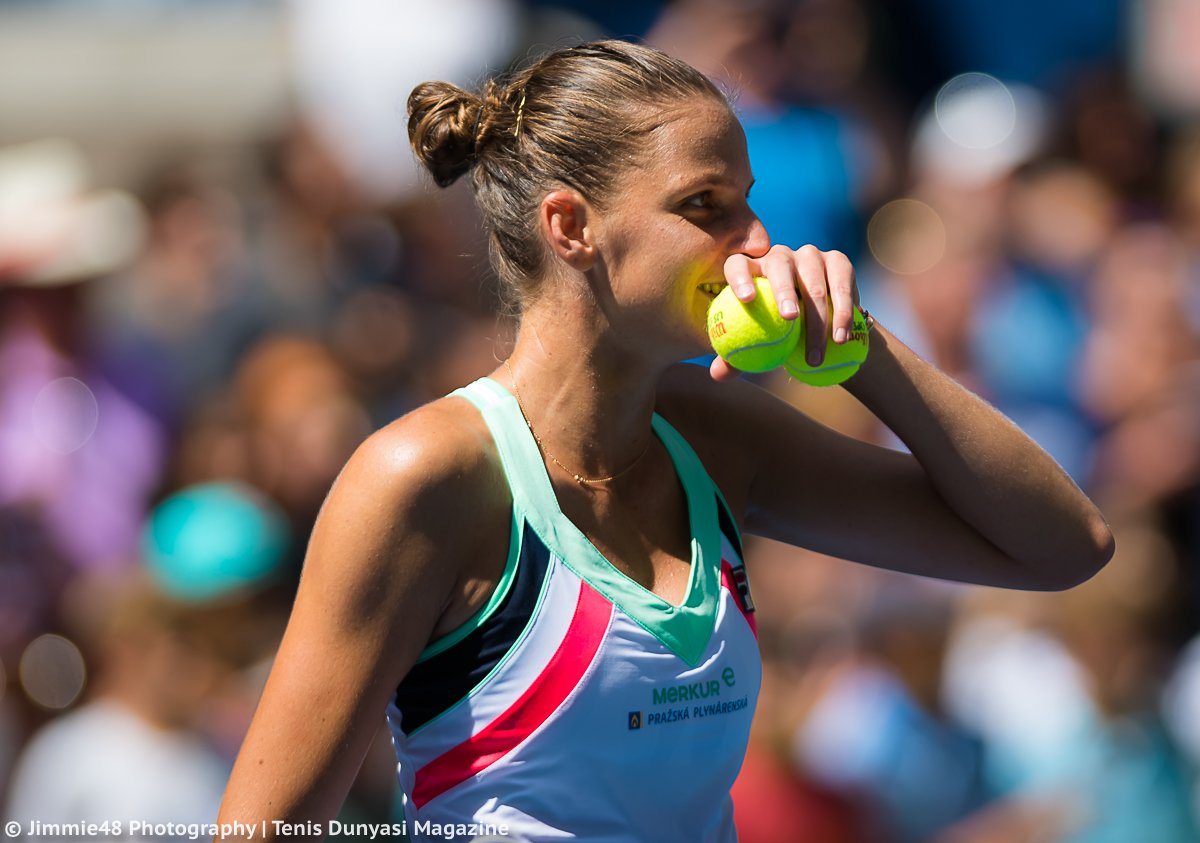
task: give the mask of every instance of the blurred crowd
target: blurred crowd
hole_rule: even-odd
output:
[[[776,242],[842,249],[855,259],[864,305],[901,338],[1001,409],[1052,453],[1107,513],[1117,538],[1116,559],[1093,581],[1061,595],[1006,592],[903,577],[751,538],[746,545],[766,671],[750,749],[734,795],[743,843],[1200,842],[1200,65],[1183,45],[1200,42],[1200,9],[1187,0],[625,0],[441,0],[436,5],[367,0],[224,1],[278,23],[287,45],[288,82],[275,118],[238,144],[158,143],[115,183],[104,183],[85,137],[26,135],[14,124],[0,127],[0,811],[6,820],[197,822],[211,819],[285,622],[311,525],[340,466],[372,429],[493,369],[511,346],[516,321],[487,264],[485,241],[465,185],[440,192],[412,172],[402,112],[407,88],[428,77],[470,85],[551,45],[605,35],[641,38],[702,68],[730,91],[746,129],[757,182],[750,200]],[[843,390],[810,388],[771,373],[759,382],[829,426],[888,447],[903,447]],[[127,21],[188,14],[182,0],[0,2],[0,15],[53,14],[59,26],[84,9]],[[394,757],[382,730],[344,812],[355,819],[387,819],[395,810]]]

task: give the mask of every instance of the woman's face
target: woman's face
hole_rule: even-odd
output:
[[[743,129],[725,103],[701,96],[662,112],[662,121],[649,135],[641,156],[618,176],[613,191],[595,225],[601,271],[606,273],[614,307],[613,319],[620,322],[623,335],[660,341],[669,336],[673,355],[690,356],[710,351],[704,324],[708,307],[715,294],[711,285],[724,285],[724,261],[735,252],[762,257],[770,246],[766,231],[746,201],[753,181]]]

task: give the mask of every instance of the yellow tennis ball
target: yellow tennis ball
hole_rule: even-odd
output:
[[[869,348],[869,335],[866,320],[861,311],[855,306],[850,337],[842,344],[836,344],[828,336],[823,362],[817,366],[810,366],[805,359],[805,345],[803,325],[801,329],[801,337],[795,350],[784,363],[785,369],[794,378],[809,385],[824,386],[840,384],[855,374],[867,356]],[[830,320],[830,332],[833,325]]]
[[[733,367],[746,372],[764,372],[782,365],[796,347],[801,334],[799,319],[787,320],[779,314],[774,295],[766,278],[756,277],[755,281],[757,288],[757,295],[750,303],[743,303],[735,296],[731,286],[727,286],[719,293],[710,305],[707,316],[707,328],[710,341],[715,351]]]

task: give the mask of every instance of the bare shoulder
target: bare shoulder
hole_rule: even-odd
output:
[[[491,579],[491,570],[503,567],[511,500],[492,438],[478,412],[463,399],[445,398],[419,408],[377,431],[360,445],[336,480],[314,529],[303,576],[319,590],[334,589],[344,596],[346,609],[358,618],[374,606],[386,616],[403,607],[410,617],[415,594],[419,596],[418,614],[425,615],[424,632],[433,635],[461,615],[465,579]]]
[[[497,477],[499,462],[491,436],[480,414],[464,399],[446,397],[418,408],[377,431],[362,443],[348,462],[334,488],[362,483],[373,497],[382,495],[382,501],[400,505],[418,503],[435,504],[442,496],[469,491],[476,484],[487,485]]]
[[[342,471],[331,492],[326,509],[343,509],[347,506],[361,513],[364,524],[384,533],[398,531],[411,538],[416,535],[436,539],[443,548],[452,549],[474,531],[462,529],[462,518],[485,519],[490,506],[498,511],[508,507],[507,488],[493,440],[480,414],[466,400],[447,397],[422,406],[379,430],[361,444]]]

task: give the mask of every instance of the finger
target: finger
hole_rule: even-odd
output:
[[[757,264],[745,255],[735,254],[726,259],[724,269],[725,279],[733,289],[736,297],[743,302],[748,302],[754,299],[756,292],[756,286],[753,279],[760,272]]]
[[[853,328],[853,308],[856,300],[855,277],[853,265],[847,256],[839,251],[833,250],[825,253],[825,266],[827,283],[832,303],[832,337],[834,342],[840,344],[848,339]]]
[[[792,250],[783,246],[774,246],[762,261],[766,276],[769,280],[780,315],[786,319],[794,319],[800,315],[800,295],[797,289],[797,273]]]
[[[713,380],[718,382],[731,380],[737,377],[738,371],[722,358],[717,355],[710,365],[710,375]]]
[[[795,252],[795,264],[799,274],[799,286],[804,300],[806,361],[811,366],[817,366],[823,361],[829,328],[829,292],[823,253],[814,246],[806,245]]]

